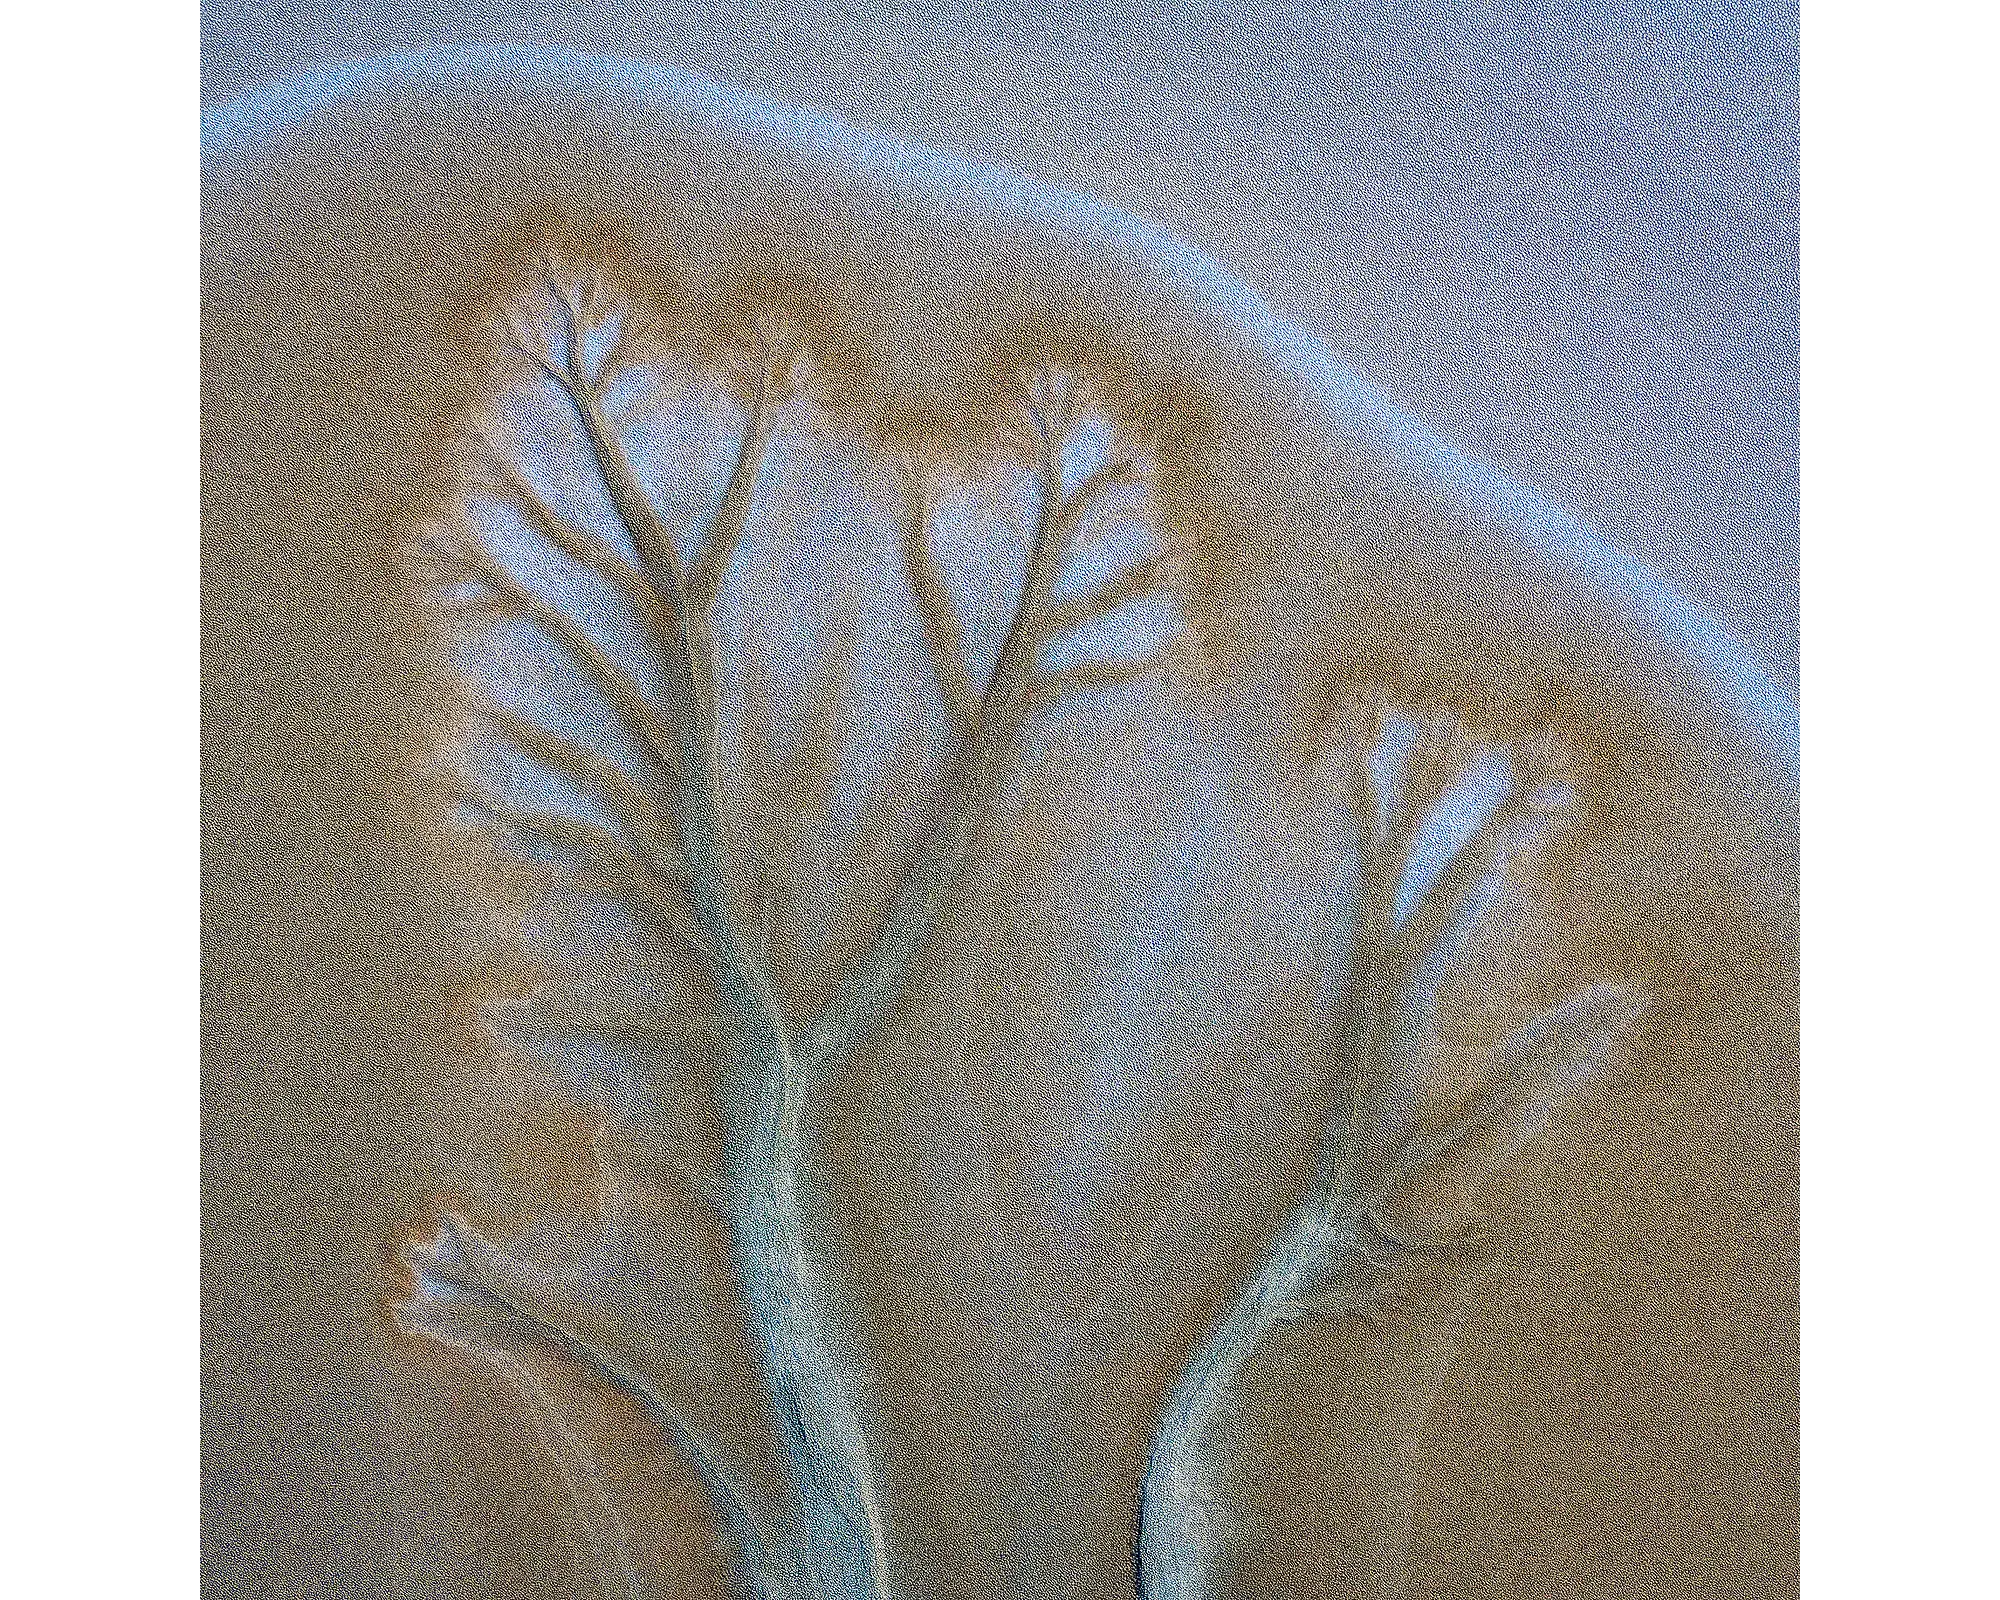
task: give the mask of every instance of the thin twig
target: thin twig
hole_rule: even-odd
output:
[[[489,826],[545,848],[572,853],[571,871],[588,871],[612,891],[635,898],[658,926],[713,960],[714,953],[705,930],[695,920],[668,880],[662,878],[653,862],[609,831],[561,812],[516,810],[467,786],[459,793],[459,803],[483,817]]]
[[[467,539],[448,556],[462,565],[462,581],[477,583],[490,592],[492,609],[530,621],[578,662],[650,755],[670,774],[681,769],[683,753],[674,732],[663,723],[636,683],[563,610],[504,570],[476,541]]]
[[[760,357],[744,428],[731,477],[704,547],[687,581],[687,604],[692,615],[705,615],[713,604],[745,532],[751,500],[766,448],[775,428],[778,396],[773,392],[781,385],[781,365],[789,370],[789,358],[780,351],[776,332],[760,329]]]
[[[1159,590],[1166,575],[1166,562],[1156,554],[1144,558],[1101,586],[1048,607],[1041,620],[1043,641],[1052,640],[1112,614],[1124,606]]]
[[[664,631],[672,630],[665,607],[667,603],[644,574],[602,538],[577,528],[552,510],[515,465],[496,451],[485,464],[498,491],[524,511],[538,532],[571,560],[600,576],[626,597],[642,621]]]
[[[916,469],[910,468],[903,477],[906,514],[903,526],[903,550],[906,572],[926,642],[950,716],[960,737],[971,736],[978,714],[978,697],[971,686],[962,624],[931,549],[928,534],[928,494]]]
[[[1026,693],[1023,704],[1029,709],[1041,709],[1090,690],[1126,683],[1146,676],[1183,657],[1188,647],[1185,636],[1177,634],[1140,657],[1083,661],[1039,676]]]
[[[656,797],[646,792],[620,767],[597,752],[556,733],[519,712],[494,704],[483,709],[481,716],[527,756],[579,782],[609,806],[627,832],[639,839],[672,838],[671,826]],[[657,862],[657,855],[649,847],[646,854]]]

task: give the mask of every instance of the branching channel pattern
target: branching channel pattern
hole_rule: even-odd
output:
[[[1324,721],[1316,774],[1352,808],[1358,864],[1350,980],[1326,1020],[1338,1092],[1323,1132],[1316,1176],[1238,1296],[1182,1370],[1157,1426],[1143,1481],[1135,1578],[1142,1600],[1202,1600],[1222,1592],[1221,1559],[1230,1531],[1211,1464],[1209,1435],[1247,1367],[1281,1326],[1314,1316],[1381,1318],[1398,1303],[1437,1295],[1436,1280],[1454,1281],[1483,1191],[1546,1129],[1559,1103],[1602,1071],[1643,1010],[1633,991],[1605,982],[1584,988],[1516,1030],[1485,1055],[1470,1086],[1437,1083],[1426,1069],[1433,1057],[1440,993],[1525,866],[1574,812],[1579,792],[1560,741],[1546,733],[1503,748],[1479,743],[1454,716],[1404,717],[1372,693],[1334,704]]]
[[[805,1015],[788,1013],[769,952],[733,890],[743,869],[723,793],[721,721],[732,663],[718,642],[717,603],[755,527],[774,452],[810,409],[810,354],[777,317],[760,320],[729,386],[735,447],[707,502],[679,519],[660,488],[659,416],[674,417],[665,356],[640,311],[590,274],[552,264],[507,328],[525,393],[551,418],[546,438],[488,436],[474,447],[473,515],[427,530],[420,570],[441,612],[484,652],[478,758],[458,763],[460,810],[569,894],[599,896],[708,997],[696,1029],[713,1041],[724,1121],[722,1171],[684,1173],[688,1188],[721,1213],[786,1486],[775,1498],[679,1404],[659,1360],[643,1359],[591,1317],[567,1312],[509,1252],[454,1215],[406,1255],[414,1288],[397,1309],[403,1327],[477,1355],[513,1384],[570,1493],[603,1600],[636,1600],[643,1587],[629,1532],[584,1447],[544,1391],[530,1354],[552,1351],[633,1398],[683,1455],[712,1501],[744,1589],[764,1600],[877,1600],[889,1593],[882,1511],[863,1426],[801,1213],[801,1126],[808,1096],[843,1067],[901,1003],[1028,720],[1039,712],[1172,666],[1188,648],[1156,550],[1101,571],[1084,533],[1117,493],[1143,491],[1147,468],[1089,410],[1082,386],[1055,370],[1021,375],[1016,456],[1029,481],[1019,598],[990,663],[974,647],[931,536],[932,483],[912,466],[893,469],[907,587],[952,732],[931,817],[878,925]],[[547,997],[545,1022],[581,1034],[645,1026],[584,996]]]

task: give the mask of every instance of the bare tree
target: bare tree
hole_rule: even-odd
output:
[[[1140,657],[1092,657],[1052,666],[1048,647],[1160,588],[1162,565],[1146,558],[1095,587],[1058,597],[1059,581],[1090,511],[1111,488],[1139,483],[1142,465],[1117,453],[1071,483],[1063,466],[1082,391],[1053,370],[1023,374],[1019,399],[1027,461],[1037,492],[1020,600],[983,683],[931,546],[927,486],[914,468],[903,473],[907,574],[956,739],[930,820],[878,926],[810,1014],[795,1021],[779,1002],[766,941],[731,901],[733,854],[720,773],[716,601],[753,515],[762,463],[806,372],[805,354],[775,318],[760,321],[742,369],[742,430],[727,484],[690,557],[648,490],[609,397],[646,347],[638,312],[590,276],[550,266],[543,299],[514,316],[509,334],[529,373],[572,409],[589,464],[615,515],[615,540],[568,515],[500,445],[484,448],[479,468],[537,546],[533,564],[508,559],[469,520],[427,535],[424,568],[440,602],[465,620],[527,628],[557,654],[574,702],[566,717],[497,700],[482,712],[486,734],[561,779],[587,805],[522,806],[473,776],[459,790],[466,812],[567,883],[609,896],[706,981],[727,1117],[723,1171],[686,1177],[721,1212],[788,1484],[779,1504],[759,1492],[745,1468],[695,1427],[660,1382],[595,1332],[521,1288],[505,1252],[455,1216],[408,1254],[416,1289],[398,1310],[405,1326],[477,1354],[513,1381],[572,1494],[605,1600],[632,1600],[640,1591],[628,1533],[584,1450],[520,1357],[525,1341],[548,1343],[635,1398],[684,1454],[715,1504],[745,1586],[763,1600],[875,1600],[888,1594],[882,1517],[866,1437],[832,1333],[825,1286],[809,1252],[801,1204],[801,1119],[807,1098],[898,1008],[967,858],[1021,727],[1038,709],[1157,670],[1188,646],[1176,637]],[[613,643],[567,595],[581,573],[614,599],[636,651]],[[631,1020],[567,1010],[557,1023],[610,1030]],[[576,727],[582,705],[601,708],[602,728],[580,734]]]
[[[909,458],[892,464],[904,577],[950,729],[927,821],[876,922],[804,1010],[782,1004],[760,877],[725,803],[718,600],[756,518],[767,459],[811,385],[810,354],[778,317],[761,317],[738,356],[733,395],[740,414],[726,477],[699,525],[676,525],[660,507],[631,413],[657,353],[638,308],[590,275],[553,266],[507,327],[532,394],[568,413],[557,438],[477,441],[473,494],[507,510],[506,538],[469,514],[425,534],[420,569],[438,608],[501,651],[542,650],[548,674],[527,696],[483,685],[475,743],[547,776],[533,802],[469,758],[454,768],[462,813],[547,874],[552,896],[598,896],[647,936],[636,963],[690,974],[698,1007],[663,1021],[582,986],[545,985],[514,1020],[536,1039],[648,1035],[666,1051],[700,1040],[717,1073],[723,1137],[716,1165],[662,1158],[688,1197],[720,1218],[782,1488],[696,1420],[686,1394],[609,1319],[549,1288],[519,1256],[453,1215],[407,1253],[414,1289],[398,1308],[403,1326],[476,1355],[512,1384],[571,1497],[600,1600],[640,1600],[644,1580],[615,1497],[541,1375],[548,1354],[629,1395],[683,1456],[710,1498],[742,1585],[761,1600],[888,1600],[883,1512],[834,1295],[813,1256],[803,1193],[807,1107],[902,1005],[1034,715],[1189,660],[1178,616],[1121,650],[1117,619],[1171,598],[1167,555],[1145,550],[1086,580],[1088,529],[1122,491],[1143,491],[1149,467],[1091,419],[1085,386],[1052,367],[1019,375],[1010,448],[1028,479],[1019,592],[989,664],[976,648],[933,537],[936,483]],[[1334,703],[1322,725],[1313,779],[1352,813],[1357,870],[1352,964],[1325,1019],[1337,1087],[1312,1185],[1167,1396],[1144,1471],[1134,1578],[1142,1600],[1192,1600],[1217,1593],[1230,1530],[1217,1475],[1219,1416],[1277,1329],[1310,1316],[1378,1318],[1463,1277],[1477,1199],[1546,1127],[1557,1105],[1602,1070],[1641,1009],[1628,989],[1592,984],[1530,1020],[1486,1052],[1470,1090],[1429,1075],[1441,999],[1520,874],[1578,805],[1579,785],[1553,736],[1483,744],[1450,714],[1412,718],[1367,694]],[[840,662],[814,699],[815,729],[795,775],[830,768]],[[605,515],[578,514],[543,458],[565,452]],[[1383,1588],[1395,1593],[1402,1545],[1390,1529]],[[666,1097],[641,1095],[642,1120],[671,1121]],[[693,1341],[662,1309],[648,1332]]]
[[[1311,1316],[1377,1318],[1418,1294],[1433,1301],[1463,1270],[1478,1197],[1547,1126],[1557,1105],[1600,1072],[1642,1009],[1628,989],[1594,984],[1533,1019],[1494,1048],[1470,1093],[1442,1097],[1422,1072],[1442,987],[1480,933],[1513,875],[1570,815],[1578,796],[1559,741],[1546,734],[1501,750],[1481,747],[1454,716],[1398,717],[1373,693],[1334,703],[1323,724],[1318,776],[1352,807],[1358,864],[1352,969],[1328,1023],[1337,1093],[1322,1133],[1316,1176],[1234,1302],[1187,1362],[1162,1411],[1144,1472],[1136,1569],[1141,1600],[1197,1600],[1217,1594],[1229,1520],[1215,1475],[1212,1430],[1246,1369],[1278,1328]],[[1399,1541],[1381,1581],[1401,1593]]]

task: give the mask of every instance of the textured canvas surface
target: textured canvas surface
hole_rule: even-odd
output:
[[[1163,1543],[1146,1593],[1783,1594],[1793,1585],[1794,782],[1789,711],[1731,644],[1556,512],[1437,443],[1201,259],[1123,220],[738,101],[675,76],[510,57],[374,74],[227,114],[210,128],[205,330],[208,977],[208,1584],[217,1594],[723,1593],[733,1551],[662,1397],[783,1503],[825,1431],[796,1408],[851,1417],[875,1484],[883,1593],[1130,1595],[1154,1497],[1171,1528],[1181,1481],[1224,1511],[1187,1561]],[[979,809],[891,998],[812,1083],[795,1165],[829,1389],[772,1371],[757,1319],[700,1333],[743,1275],[746,1168],[731,1098],[745,1044],[620,1055],[580,1039],[743,1006],[690,992],[604,909],[692,907],[697,971],[750,929],[800,1060],[950,816],[966,749]],[[1365,1126],[1411,1125],[1419,1159],[1338,1135],[1343,1023],[1383,950],[1424,929],[1425,871],[1370,869],[1369,839],[1436,768],[1405,843],[1449,895],[1487,893],[1441,987],[1362,1054],[1388,1073]],[[713,901],[678,899],[691,823],[634,782],[653,717],[703,703],[731,853]],[[1293,1265],[1274,1320],[1185,1457],[1167,1425],[1244,1288]],[[695,699],[663,671],[645,595],[592,587],[672,569],[701,592]],[[1376,1276],[1331,1278],[1292,1224],[1363,1171]],[[1471,1202],[1489,1214],[1457,1293],[1429,1294]],[[604,898],[597,824],[622,824],[644,870]],[[1452,875],[1504,820],[1520,873]],[[582,772],[636,821],[563,799]],[[1006,668],[1023,615],[1043,644]],[[530,1039],[493,1022],[525,1000]]]

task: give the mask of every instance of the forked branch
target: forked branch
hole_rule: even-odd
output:
[[[475,537],[467,534],[434,549],[438,570],[445,583],[471,587],[473,593],[456,603],[459,609],[483,610],[493,615],[515,617],[530,623],[571,657],[608,703],[632,737],[668,775],[682,767],[685,741],[654,708],[641,688],[571,616],[505,570]]]
[[[1191,655],[1191,643],[1185,634],[1177,634],[1137,657],[1088,660],[1037,674],[1023,698],[1024,708],[1031,710],[1054,706],[1074,696],[1146,677]]]
[[[715,954],[706,931],[691,915],[674,874],[663,869],[654,857],[601,828],[561,812],[520,810],[503,804],[467,784],[459,788],[459,805],[481,820],[486,828],[531,852],[544,851],[580,886],[590,887],[627,905],[643,923],[689,951],[713,960]]]
[[[407,1253],[414,1289],[395,1309],[404,1331],[426,1335],[489,1363],[516,1387],[576,1504],[600,1593],[607,1600],[644,1600],[625,1527],[588,1451],[574,1435],[532,1368],[539,1346],[566,1359],[641,1405],[693,1470],[720,1514],[734,1563],[758,1600],[786,1600],[796,1592],[772,1533],[775,1520],[743,1469],[702,1436],[635,1363],[553,1321],[510,1285],[498,1251],[462,1218],[445,1215],[432,1238],[412,1245]]]
[[[636,618],[659,637],[671,638],[672,622],[667,602],[644,574],[600,536],[577,527],[557,513],[523,475],[519,467],[497,449],[489,449],[481,464],[495,491],[524,515],[530,527],[553,547],[581,567],[605,580],[631,606]]]
[[[1157,670],[1187,647],[1175,642],[1140,659],[1095,661],[1051,674],[1042,665],[1043,646],[1075,625],[1051,596],[1087,516],[1111,488],[1140,481],[1141,469],[1129,456],[1113,455],[1066,489],[1062,456],[1078,407],[1079,389],[1065,377],[1040,368],[1020,380],[1031,470],[1040,498],[1025,560],[1022,595],[983,688],[975,693],[963,629],[929,546],[929,500],[916,473],[906,478],[905,565],[928,646],[960,737],[932,824],[896,891],[876,936],[840,974],[826,1002],[801,1030],[797,1056],[808,1071],[823,1071],[847,1059],[902,1000],[914,960],[938,922],[949,889],[963,865],[1012,739],[1031,711],[1088,688],[1135,679]],[[1161,569],[1155,566],[1113,579],[1092,597],[1101,602],[1131,586],[1134,596],[1152,591]]]
[[[1166,562],[1159,554],[1152,554],[1143,558],[1094,590],[1050,605],[1045,613],[1040,634],[1045,643],[1110,615],[1125,606],[1161,590],[1167,580]]]
[[[501,738],[528,757],[571,780],[609,810],[627,838],[638,841],[657,841],[671,836],[671,821],[664,811],[657,795],[644,789],[623,768],[594,749],[554,732],[534,719],[508,707],[493,705],[483,708],[482,718]],[[666,870],[666,864],[651,856],[652,845],[642,843],[656,869]]]
[[[544,722],[534,710],[494,703],[482,719],[496,742],[563,779],[610,828],[561,808],[527,809],[475,790],[465,800],[496,831],[586,886],[599,887],[694,951],[711,985],[727,1127],[722,1178],[702,1188],[722,1209],[790,1490],[785,1504],[751,1516],[702,1443],[652,1396],[737,1534],[770,1600],[886,1600],[888,1578],[869,1455],[806,1245],[799,1179],[806,1092],[814,1077],[846,1061],[901,1001],[1028,714],[1084,691],[1155,672],[1186,646],[1174,639],[1138,657],[1050,664],[1048,648],[1164,588],[1165,563],[1148,556],[1078,596],[1055,597],[1090,519],[1113,491],[1144,481],[1136,459],[1114,451],[1078,476],[1069,458],[1098,441],[1079,439],[1080,387],[1046,368],[1022,377],[1026,464],[1037,495],[1021,593],[994,665],[977,686],[963,626],[930,544],[930,499],[919,476],[908,477],[902,557],[957,738],[935,817],[872,940],[840,974],[824,1006],[795,1029],[777,1002],[762,925],[742,928],[732,897],[719,768],[716,604],[753,519],[761,474],[802,379],[798,344],[777,320],[761,319],[743,373],[741,431],[715,513],[704,529],[669,529],[629,454],[625,368],[637,346],[632,308],[614,305],[599,283],[550,269],[544,301],[510,326],[514,346],[574,415],[589,470],[601,481],[615,526],[600,534],[557,511],[524,470],[496,447],[484,475],[546,557],[590,575],[630,616],[615,652],[594,615],[536,586],[547,563],[503,560],[473,531],[434,552],[444,600],[483,615],[516,618],[543,637],[593,695]],[[609,1381],[630,1381],[605,1352],[515,1303],[445,1261],[441,1242],[427,1268],[428,1308],[479,1306],[487,1321],[558,1344]],[[607,1502],[576,1469],[528,1380],[521,1391],[577,1495],[587,1535],[607,1543],[609,1572],[624,1582]],[[590,742],[599,700],[640,760]],[[571,1031],[617,1027],[619,1018],[567,1017]],[[630,668],[627,637],[651,659]]]
[[[696,614],[705,614],[713,603],[745,532],[755,484],[781,408],[797,396],[800,352],[780,320],[768,314],[759,318],[755,330],[755,359],[749,387],[746,420],[728,485],[704,546],[688,581],[689,606]]]
[[[775,323],[763,323],[743,433],[718,513],[690,569],[630,459],[621,425],[608,413],[607,390],[621,347],[593,363],[614,311],[598,286],[549,271],[545,319],[515,318],[513,343],[573,407],[588,454],[636,565],[607,540],[558,516],[512,463],[496,458],[487,476],[551,550],[602,579],[628,603],[665,693],[647,693],[563,607],[513,574],[473,535],[448,543],[437,564],[440,581],[490,613],[524,618],[565,653],[650,758],[649,783],[520,712],[495,706],[485,718],[503,740],[601,799],[618,819],[626,838],[561,811],[521,811],[486,795],[470,797],[497,831],[557,857],[576,883],[602,886],[697,950],[713,983],[729,1130],[720,1197],[793,1494],[774,1531],[763,1583],[789,1600],[879,1600],[885,1591],[882,1539],[865,1443],[829,1342],[816,1279],[806,1258],[796,1173],[802,1095],[788,1025],[774,995],[761,940],[739,928],[727,886],[717,755],[715,638],[710,612],[747,523],[761,459],[797,379],[793,349]]]
[[[1385,706],[1373,696],[1346,705],[1330,722],[1333,777],[1354,808],[1359,866],[1353,962],[1341,1017],[1333,1019],[1336,1079],[1344,1088],[1326,1123],[1318,1174],[1241,1293],[1186,1365],[1163,1411],[1147,1461],[1136,1572],[1141,1600],[1202,1600],[1217,1593],[1216,1560],[1224,1532],[1208,1509],[1220,1501],[1203,1444],[1220,1407],[1274,1328],[1308,1315],[1379,1317],[1431,1278],[1456,1279],[1478,1197],[1549,1124],[1555,1105],[1601,1071],[1641,1012],[1636,996],[1617,985],[1595,984],[1544,1013],[1492,1050],[1469,1100],[1455,1109],[1437,1107],[1420,1079],[1421,1044],[1432,1030],[1440,988],[1493,906],[1513,864],[1532,852],[1574,804],[1574,792],[1546,740],[1515,747],[1508,787],[1411,906],[1397,907],[1419,841],[1438,820],[1442,800],[1470,771],[1478,748],[1453,718],[1421,723],[1399,762],[1384,748]]]
[[[904,502],[903,547],[905,570],[923,632],[952,725],[961,739],[970,737],[975,728],[980,702],[971,682],[963,627],[929,541],[929,493],[920,471],[907,463],[901,476]]]

